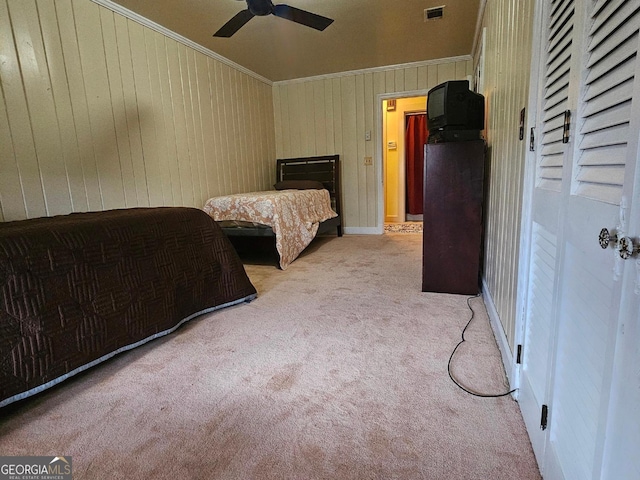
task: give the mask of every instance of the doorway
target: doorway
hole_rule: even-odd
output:
[[[426,96],[420,95],[410,97],[390,98],[382,100],[382,130],[383,196],[384,224],[400,224],[408,222],[422,222],[421,211],[415,210],[415,204],[420,202],[414,198],[408,201],[406,194],[416,188],[416,182],[412,181],[412,186],[407,187],[407,179],[413,179],[423,174],[407,168],[407,153],[412,149],[413,161],[422,171],[422,148],[411,145],[407,145],[406,134],[407,121],[413,123],[415,119],[411,119],[412,116],[424,115],[426,104]],[[420,158],[415,158],[416,154]]]

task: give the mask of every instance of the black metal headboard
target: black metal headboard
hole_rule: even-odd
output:
[[[321,182],[329,192],[334,211],[341,216],[340,168],[339,161],[339,155],[332,155],[328,156],[322,156],[298,158],[277,159],[277,181],[292,180],[315,180]]]

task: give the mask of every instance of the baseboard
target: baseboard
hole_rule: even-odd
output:
[[[500,351],[503,364],[509,383],[511,389],[519,388],[519,374],[517,366],[514,361],[512,352],[507,339],[496,308],[487,285],[483,278],[482,285],[482,291],[483,297],[490,321],[490,323]],[[518,390],[512,396],[517,399]]]
[[[376,235],[383,234],[383,228],[379,227],[344,227],[344,234],[363,235]]]

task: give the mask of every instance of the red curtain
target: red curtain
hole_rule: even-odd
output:
[[[423,213],[423,189],[424,147],[428,134],[425,114],[415,114],[406,116],[405,142],[406,172],[406,214],[418,215]]]

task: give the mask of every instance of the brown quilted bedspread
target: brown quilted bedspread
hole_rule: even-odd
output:
[[[256,294],[233,247],[215,222],[199,209],[166,207],[162,208],[142,208],[71,214],[64,216],[0,223],[0,406],[33,394],[118,353],[170,332],[195,315],[253,298]]]

